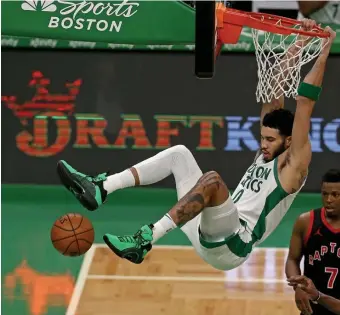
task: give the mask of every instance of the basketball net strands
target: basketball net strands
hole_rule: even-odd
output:
[[[236,44],[245,26],[250,28],[255,50],[258,69],[257,68],[258,82],[256,92],[256,98],[258,102],[270,102],[273,98],[277,99],[283,95],[287,97],[296,97],[298,88],[301,78],[300,72],[302,66],[308,63],[319,55],[330,35],[317,25],[311,30],[304,30],[301,21],[270,14],[240,11],[231,8],[227,2],[204,1],[196,1],[196,37],[195,60],[195,73],[198,78],[213,78],[215,62],[224,44]]]

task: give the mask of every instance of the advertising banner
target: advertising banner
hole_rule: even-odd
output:
[[[65,48],[97,49],[180,50],[189,51],[195,49],[195,9],[181,1],[107,0],[98,1],[80,0],[22,0],[18,1],[2,1],[2,47]],[[250,27],[244,27],[241,35],[237,44],[225,44],[222,51],[254,52],[255,48]],[[332,47],[332,53],[340,53],[340,35],[335,40]],[[274,46],[280,49],[281,36],[277,35],[273,42]],[[265,35],[263,31],[259,36],[259,43],[262,44],[265,40]],[[340,34],[340,25],[330,25],[336,32]],[[290,43],[287,39],[285,43]]]
[[[109,42],[99,42],[98,39],[95,41],[80,41],[76,39],[64,40],[49,38],[29,37],[25,37],[2,35],[1,39],[2,47],[41,48],[68,49],[92,49],[125,50],[136,50],[159,51],[194,51],[195,47],[194,36],[193,34],[189,41],[183,43],[179,37],[175,37],[170,41],[157,40],[148,39],[143,42],[120,42],[115,40],[115,37],[112,37]],[[222,52],[255,52],[255,48],[250,28],[244,27],[240,36],[239,41],[235,44],[224,44],[222,48]],[[340,36],[337,36],[333,43],[331,50],[331,53],[337,54],[340,53]],[[283,49],[279,45],[280,36],[275,36],[273,43],[277,48],[278,50]],[[340,25],[333,25],[333,29],[340,35]],[[265,39],[264,33],[259,35],[259,42],[262,44]]]
[[[257,80],[256,59],[249,55],[224,55],[218,60],[215,77],[210,80],[198,80],[193,74],[194,57],[190,54],[98,52],[35,51],[17,50],[3,50],[2,77],[2,161],[3,165],[2,178],[3,183],[23,183],[60,184],[56,174],[56,162],[64,158],[82,171],[92,174],[105,171],[118,172],[171,146],[178,144],[186,145],[193,153],[203,171],[217,170],[231,189],[235,188],[244,172],[251,163],[259,147],[259,118],[261,107],[255,100],[255,91]],[[338,70],[340,66],[340,58],[335,56],[329,58],[321,97],[313,113],[310,136],[312,144],[313,158],[305,191],[318,191],[322,174],[330,167],[339,167],[340,147],[340,112],[338,108],[340,93],[338,86]],[[174,185],[170,177],[157,185],[167,187]],[[291,100],[286,103],[288,108],[295,110],[295,103]]]
[[[50,38],[60,40],[70,40],[123,43],[130,44],[163,44],[170,44],[175,38],[178,43],[189,43],[194,36],[195,16],[192,8],[180,1],[135,1],[129,0],[107,1],[91,1],[51,0],[45,1],[31,0],[2,2],[2,34],[14,36]]]

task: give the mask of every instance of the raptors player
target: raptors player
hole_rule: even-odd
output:
[[[340,170],[329,170],[323,177],[321,190],[323,207],[303,214],[298,218],[294,226],[290,246],[289,253],[286,264],[286,276],[290,278],[301,275],[300,264],[302,257],[304,257],[304,275],[312,280],[319,293],[310,304],[310,298],[300,287],[295,287],[295,298],[298,309],[305,315],[311,314],[316,315],[328,315],[335,314],[334,308],[332,308],[332,299],[325,297],[329,296],[340,300],[340,192]],[[338,301],[338,311],[340,301]]]
[[[330,28],[326,28],[330,35],[312,69],[305,77],[299,88],[295,117],[290,111],[283,109],[283,99],[274,100],[269,104],[263,104],[261,115],[261,150],[255,160],[246,171],[232,196],[221,177],[214,171],[203,173],[189,150],[183,146],[176,146],[163,151],[152,157],[120,173],[109,176],[105,173],[95,176],[89,176],[78,171],[64,161],[59,161],[57,168],[61,181],[88,210],[96,210],[106,199],[108,194],[122,188],[141,185],[149,185],[157,182],[172,174],[175,177],[178,201],[157,223],[143,226],[133,235],[118,236],[110,234],[104,234],[104,240],[111,250],[119,256],[127,259],[134,263],[141,263],[156,241],[167,233],[178,227],[185,233],[193,245],[198,255],[209,264],[218,269],[225,270],[236,268],[248,258],[254,247],[264,241],[278,225],[290,207],[293,201],[305,182],[312,154],[309,139],[310,119],[314,105],[320,94],[326,63],[335,34]],[[303,25],[307,30],[312,28],[315,22],[306,19]],[[294,55],[297,46],[292,45],[289,53]],[[231,160],[226,163],[236,163]]]

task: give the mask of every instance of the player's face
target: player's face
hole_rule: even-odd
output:
[[[324,182],[322,185],[322,189],[321,189],[323,205],[325,208],[327,216],[332,217],[340,217],[340,182],[335,183],[329,182]]]
[[[279,130],[263,126],[261,129],[261,150],[265,161],[268,162],[272,160],[279,155],[285,151],[289,145],[291,137],[285,137],[281,135],[280,136]]]

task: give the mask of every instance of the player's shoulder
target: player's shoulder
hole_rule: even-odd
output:
[[[296,220],[297,222],[308,223],[310,222],[311,218],[314,214],[314,210],[313,209],[305,212],[304,212],[298,216],[297,220]]]
[[[298,219],[304,221],[309,220],[312,215],[313,215],[314,209],[311,209],[311,210],[304,212],[299,215]]]
[[[306,231],[308,228],[312,219],[313,219],[314,214],[314,210],[310,210],[308,211],[303,213],[299,215],[295,222],[295,228],[301,231]]]

